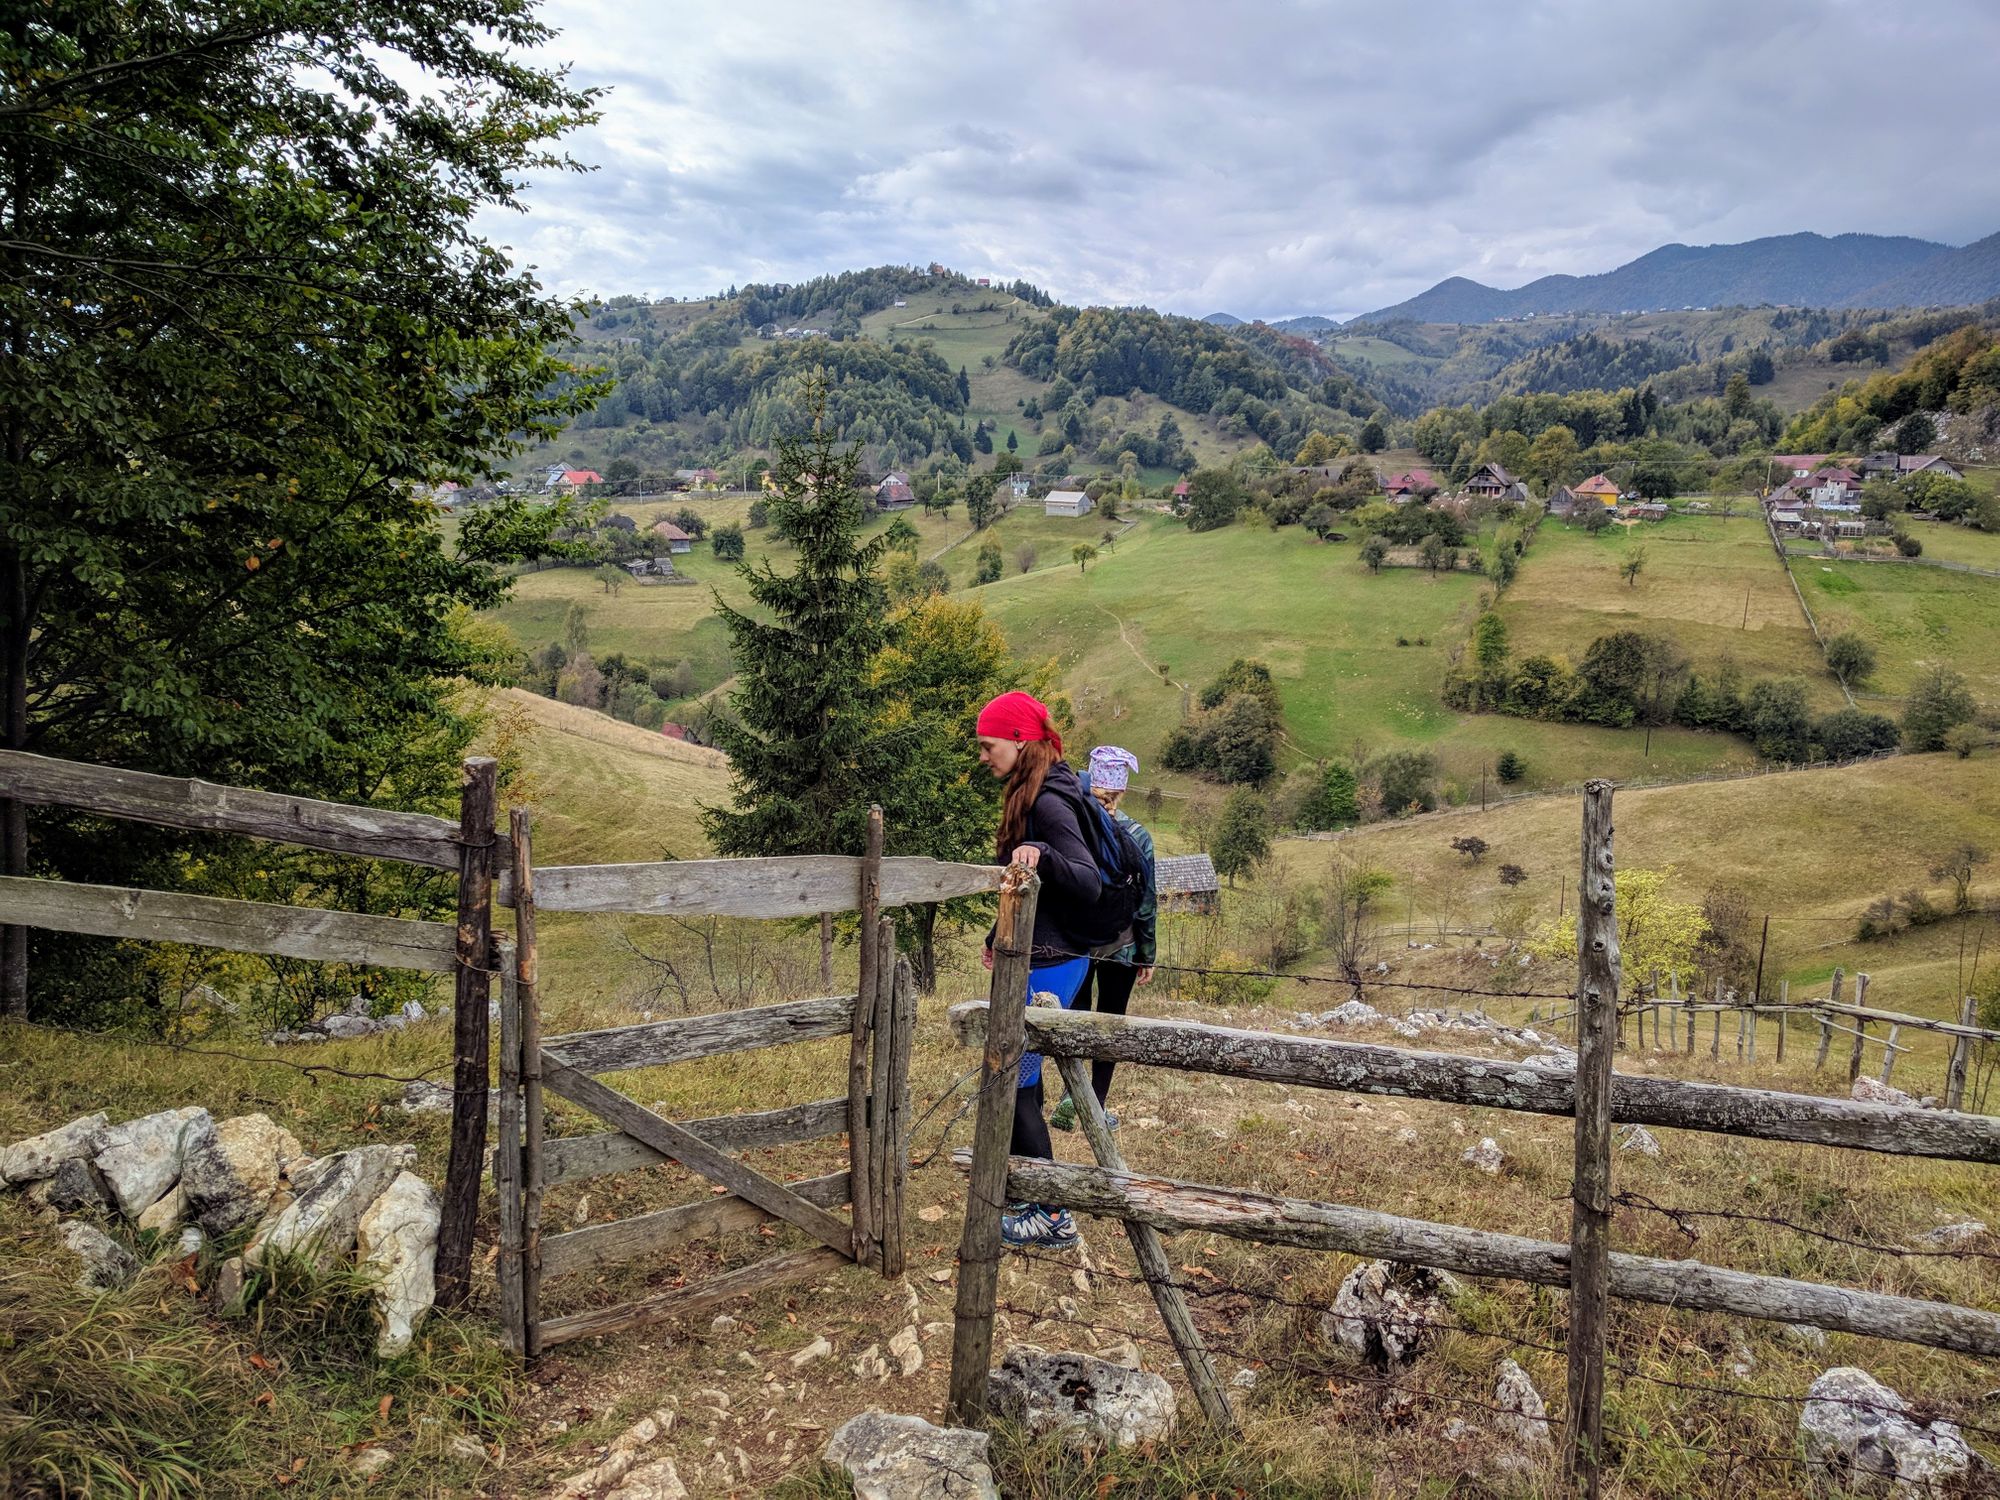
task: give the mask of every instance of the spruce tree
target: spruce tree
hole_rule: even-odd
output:
[[[861,539],[867,509],[858,485],[859,449],[842,446],[826,419],[824,379],[813,376],[805,392],[811,432],[778,440],[777,492],[767,501],[775,527],[796,546],[796,568],[781,575],[767,561],[739,568],[762,618],[716,602],[729,633],[739,680],[731,699],[737,720],[716,722],[716,742],[731,758],[734,808],[704,810],[704,824],[719,854],[749,856],[858,852],[864,839],[867,806],[881,797],[892,767],[889,742],[882,732],[871,667],[888,638],[886,593],[877,572],[886,541]]]

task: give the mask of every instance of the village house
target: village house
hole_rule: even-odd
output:
[[[1600,472],[1572,487],[1575,495],[1582,500],[1593,500],[1608,508],[1616,508],[1622,496],[1619,486]]]
[[[685,554],[692,550],[693,538],[687,532],[672,522],[663,520],[655,524],[651,530],[667,542],[670,552],[674,554]]]
[[[1384,488],[1387,498],[1394,503],[1417,499],[1424,499],[1437,492],[1440,487],[1430,472],[1426,469],[1418,468],[1391,476],[1385,483]]]
[[[875,486],[876,508],[885,511],[907,509],[917,502],[907,474],[900,472],[890,472]]]
[[[1770,522],[1783,535],[1796,535],[1804,529],[1806,522],[1804,512],[1800,509],[1789,506],[1775,506],[1770,511]]]
[[[1597,503],[1579,498],[1569,486],[1558,486],[1550,494],[1546,503],[1546,513],[1550,516],[1567,521],[1571,519],[1588,504]]]
[[[548,489],[574,493],[590,486],[603,484],[603,478],[597,471],[590,469],[572,469],[564,467],[556,467],[549,470]]]
[[[1172,505],[1177,508],[1185,506],[1188,502],[1191,494],[1191,485],[1188,480],[1182,479],[1173,486],[1170,495]]]
[[[1466,497],[1511,501],[1525,501],[1527,497],[1526,487],[1499,463],[1491,462],[1481,465],[1468,479],[1462,491]]]
[[[1805,493],[1813,505],[1820,508],[1835,504],[1858,503],[1862,481],[1860,475],[1845,467],[1827,467],[1814,472],[1808,479]]]
[[[1220,908],[1220,885],[1212,859],[1207,853],[1155,857],[1155,882],[1158,906],[1161,911],[1191,911],[1205,915],[1214,915]]]
[[[1963,477],[1960,471],[1946,460],[1934,454],[1900,454],[1889,451],[1880,451],[1867,455],[1861,466],[1861,473],[1867,478],[1884,477],[1895,480],[1914,473],[1936,473],[1952,479],[1959,479]]]
[[[1028,497],[1031,489],[1031,480],[1029,475],[1017,472],[1010,477],[1009,482],[1012,498],[1016,500],[1021,500]]]
[[[1072,490],[1054,490],[1044,497],[1045,517],[1081,517],[1089,514],[1093,508],[1091,499],[1082,489]]]

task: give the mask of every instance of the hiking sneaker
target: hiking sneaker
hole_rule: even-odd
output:
[[[1051,1114],[1048,1123],[1052,1129],[1068,1132],[1075,1130],[1077,1123],[1077,1111],[1073,1097],[1066,1093]]]
[[[1080,1236],[1073,1219],[1066,1210],[1037,1204],[1012,1205],[1003,1214],[1001,1222],[1003,1244],[1017,1249],[1068,1250],[1080,1244]]]

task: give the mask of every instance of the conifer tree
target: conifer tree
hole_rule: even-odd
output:
[[[805,407],[813,419],[810,434],[780,439],[770,512],[775,525],[797,548],[796,568],[781,575],[768,562],[739,568],[761,618],[716,601],[730,635],[739,683],[731,697],[737,721],[717,720],[715,741],[731,760],[734,808],[705,810],[704,823],[719,854],[759,856],[860,851],[869,801],[878,799],[892,769],[889,740],[881,729],[870,667],[888,639],[887,598],[877,570],[887,543],[861,539],[867,509],[858,485],[859,448],[841,445],[826,417],[824,380],[816,374],[805,385]]]

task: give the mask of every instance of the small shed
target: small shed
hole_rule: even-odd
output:
[[[691,551],[693,540],[691,535],[671,521],[660,521],[651,529],[666,541],[672,554],[684,554]]]
[[[1158,906],[1162,911],[1192,911],[1205,915],[1213,915],[1219,910],[1220,883],[1211,857],[1205,853],[1155,857],[1155,875]]]
[[[1081,517],[1089,514],[1092,509],[1092,502],[1084,490],[1052,490],[1044,499],[1045,517]]]

